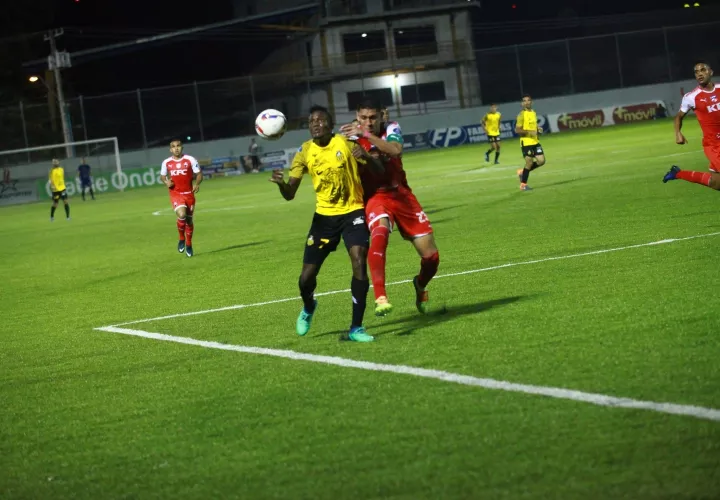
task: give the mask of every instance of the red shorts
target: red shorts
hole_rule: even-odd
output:
[[[170,200],[174,211],[181,207],[187,207],[187,214],[191,216],[193,215],[195,204],[196,202],[194,193],[191,192],[186,194],[178,193],[170,190]]]
[[[380,191],[373,195],[366,203],[365,213],[368,226],[371,231],[380,219],[389,218],[391,229],[397,225],[404,239],[412,239],[429,234],[433,232],[431,224],[414,194],[410,191],[401,187],[391,191]]]
[[[712,146],[704,146],[704,151],[707,158],[709,159],[710,163],[709,169],[715,172],[720,173],[720,145],[716,145]]]

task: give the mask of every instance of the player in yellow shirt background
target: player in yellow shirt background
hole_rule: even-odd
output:
[[[482,118],[482,125],[487,135],[490,148],[485,154],[485,161],[490,162],[490,154],[495,150],[494,164],[499,164],[500,148],[500,123],[502,115],[498,110],[496,104],[491,104],[489,112]]]
[[[515,131],[520,136],[521,148],[525,163],[525,168],[517,170],[517,174],[520,181],[520,189],[524,191],[532,190],[527,184],[527,182],[531,171],[545,164],[545,158],[544,151],[539,141],[538,136],[543,132],[541,127],[538,125],[537,114],[532,108],[532,97],[527,94],[522,97],[522,109],[517,118]]]
[[[53,159],[49,175],[49,182],[52,194],[52,203],[50,220],[54,222],[54,214],[60,199],[63,200],[66,216],[66,220],[70,220],[70,210],[66,188],[64,170],[58,159]]]
[[[359,168],[369,168],[378,174],[384,171],[384,165],[359,146],[342,135],[333,133],[334,122],[328,110],[320,106],[313,106],[310,111],[309,128],[312,139],[305,142],[295,156],[290,170],[289,181],[285,183],[283,169],[275,169],[270,180],[278,185],[281,195],[288,201],[294,198],[304,174],[308,173],[312,180],[316,198],[316,208],[307,238],[299,283],[300,293],[304,305],[296,323],[296,333],[302,337],[308,333],[317,305],[314,294],[320,269],[327,256],[336,249],[342,237],[351,260],[353,273],[351,281],[352,307],[352,318],[349,332],[343,339],[359,342],[369,342],[375,340],[362,326],[369,287],[367,268],[367,254],[369,246],[369,233],[365,218],[362,186]]]

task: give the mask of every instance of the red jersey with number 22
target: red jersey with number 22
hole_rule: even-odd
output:
[[[175,186],[169,190],[178,194],[186,194],[191,193],[193,189],[192,184],[194,175],[201,172],[201,170],[196,159],[189,155],[184,155],[178,159],[170,157],[163,161],[161,168],[161,175],[169,176]]]
[[[365,169],[361,175],[365,200],[370,199],[377,191],[386,191],[396,189],[401,186],[410,191],[403,165],[401,156],[392,158],[386,157],[382,159],[386,171],[382,174],[375,174]],[[386,125],[381,138],[383,139],[402,143],[402,134],[398,122],[391,122]],[[363,138],[359,138],[356,142],[367,151],[375,149],[367,139]]]
[[[715,84],[714,89],[710,91],[698,87],[683,97],[680,110],[684,113],[688,113],[692,109],[696,114],[703,133],[703,146],[717,147],[720,146],[720,84]]]

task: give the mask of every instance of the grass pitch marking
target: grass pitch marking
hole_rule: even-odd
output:
[[[513,267],[538,264],[548,262],[603,254],[639,248],[709,237],[718,236],[720,232],[709,233],[686,237],[665,239],[657,241],[620,247],[585,252],[574,254],[556,256],[533,260],[509,263],[488,267],[445,274],[435,276],[433,280],[496,270]],[[232,310],[263,306],[299,300],[299,296],[290,297],[248,304],[239,304],[216,308],[175,314],[130,321],[107,326],[117,327],[149,322]],[[317,293],[314,295],[318,297],[350,292],[350,289],[337,290]],[[387,283],[386,286],[410,283],[413,280],[409,279]]]
[[[104,332],[115,333],[214,349],[269,356],[299,361],[305,361],[350,368],[415,376],[486,389],[535,395],[575,401],[607,407],[645,410],[668,414],[687,416],[705,420],[720,421],[720,410],[711,408],[662,402],[645,401],[594,393],[589,393],[570,389],[522,384],[486,378],[482,378],[443,371],[402,365],[383,364],[331,356],[318,355],[293,351],[228,344],[138,330],[109,326],[95,329]]]

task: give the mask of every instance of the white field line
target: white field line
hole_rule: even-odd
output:
[[[249,206],[238,206],[232,207],[214,208],[210,208],[202,209],[200,208],[196,209],[195,214],[200,213],[204,213],[224,211],[234,210],[253,209],[257,207],[254,204]],[[151,214],[155,216],[166,215],[174,215],[171,207],[166,209],[162,209],[154,212]]]
[[[707,420],[720,421],[720,410],[702,407],[662,402],[645,401],[561,388],[523,384],[459,374],[438,370],[426,369],[403,365],[382,364],[331,356],[318,355],[285,350],[235,345],[175,336],[151,332],[109,326],[95,329],[106,332],[122,334],[207,348],[277,357],[299,361],[306,361],[349,368],[416,376],[470,386],[481,387],[486,389],[528,394],[581,402],[614,408],[640,409],[669,414],[687,416]]]
[[[438,279],[466,275],[518,266],[538,264],[548,262],[602,254],[657,245],[708,237],[719,236],[720,232],[714,232],[686,237],[666,239],[657,241],[626,246],[567,255],[563,255],[533,260],[509,263],[488,267],[439,275],[432,279]],[[269,305],[299,300],[299,296],[295,296],[262,302],[247,304],[240,304],[211,309],[174,314],[125,322],[103,328],[122,326],[204,314]],[[350,288],[325,292],[315,293],[316,297],[331,295],[350,292]],[[402,280],[389,283],[385,286],[409,283],[413,280]]]

